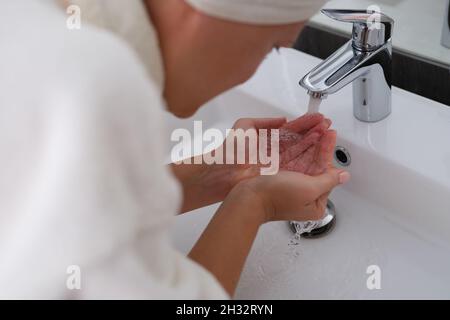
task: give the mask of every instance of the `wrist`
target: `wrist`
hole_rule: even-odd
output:
[[[256,186],[256,178],[238,183],[232,190],[226,200],[227,201],[232,201],[238,205],[246,208],[245,212],[249,219],[260,225],[273,220],[272,218],[274,214],[274,208],[269,199],[266,195],[263,189]]]
[[[191,158],[189,163],[172,163],[170,166],[173,173],[177,179],[183,186],[186,185],[192,184],[195,179],[202,174],[205,170],[205,164],[201,163],[202,164],[195,164],[195,158]]]

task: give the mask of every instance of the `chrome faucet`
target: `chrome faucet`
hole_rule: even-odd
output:
[[[331,18],[340,21],[353,23],[352,39],[311,71],[300,80],[300,85],[305,88],[312,97],[324,99],[330,94],[335,93],[349,83],[353,83],[353,113],[356,118],[365,122],[377,122],[387,117],[391,112],[392,61],[392,36],[394,20],[384,14],[373,11],[361,10],[341,10],[323,9],[321,12]]]

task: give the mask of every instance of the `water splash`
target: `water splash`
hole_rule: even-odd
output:
[[[320,221],[306,221],[302,222],[292,222],[293,224],[293,228],[295,231],[294,235],[291,239],[289,245],[292,246],[296,246],[300,244],[301,239],[301,235],[305,233],[309,233],[313,230],[320,226]]]
[[[313,230],[320,226],[321,221],[306,221],[304,222],[294,222],[295,230],[296,230],[296,234],[301,235],[305,233],[309,233]]]

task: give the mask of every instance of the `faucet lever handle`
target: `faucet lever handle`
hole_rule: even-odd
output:
[[[380,12],[369,10],[353,10],[331,9],[322,9],[321,12],[332,19],[339,21],[353,23],[353,33],[352,31],[353,46],[360,51],[372,51],[377,49],[387,42],[391,40],[394,23],[394,20],[388,16]]]

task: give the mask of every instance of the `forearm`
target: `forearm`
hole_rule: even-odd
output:
[[[200,164],[194,164],[192,157],[191,164],[171,164],[172,171],[181,184],[183,191],[183,201],[181,213],[186,212],[222,201],[223,201],[235,184],[236,171],[228,165],[220,165],[216,164],[208,165],[204,163]]]
[[[210,271],[218,280],[229,294],[233,295],[243,267],[259,228],[265,221],[265,214],[263,205],[254,197],[250,194],[236,190],[223,203],[194,247],[190,253],[189,257]]]
[[[194,164],[192,157],[191,164],[171,164],[170,166],[175,176],[180,183],[182,187],[183,195],[183,202],[182,207],[180,211],[182,213],[186,212],[214,203],[212,199],[208,199],[204,191],[204,187],[202,181],[202,177],[207,168],[206,169],[205,164]]]

